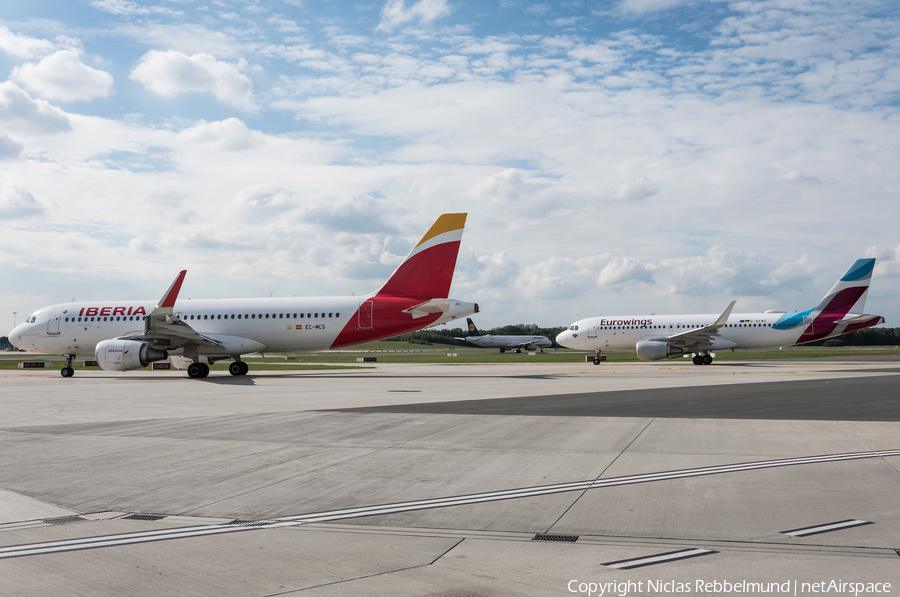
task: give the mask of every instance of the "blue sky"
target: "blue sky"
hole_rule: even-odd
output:
[[[190,270],[185,292],[196,297],[287,296],[363,293],[376,289],[439,213],[452,210],[470,213],[452,294],[482,304],[481,327],[522,322],[561,326],[589,313],[718,312],[734,298],[741,310],[810,308],[858,256],[879,257],[867,310],[898,321],[900,144],[900,11],[896,2],[808,0],[751,2],[656,0],[598,2],[306,1],[174,1],[89,0],[7,3],[0,7],[0,272],[0,313],[25,315],[39,306],[72,299],[157,297],[181,268]]]

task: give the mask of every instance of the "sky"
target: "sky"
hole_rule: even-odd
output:
[[[482,328],[518,323],[559,326],[590,315],[720,312],[735,298],[738,311],[811,309],[858,257],[878,258],[865,310],[900,326],[900,4],[895,0],[621,0],[590,2],[367,0],[34,0],[0,3],[0,326],[3,332],[41,306],[72,300],[159,299],[180,269],[188,270],[182,298],[351,295],[376,291],[441,212],[469,213],[451,295],[481,305],[475,322]]]

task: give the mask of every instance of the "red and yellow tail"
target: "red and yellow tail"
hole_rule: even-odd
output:
[[[380,290],[376,293],[376,297],[394,296],[401,297],[413,297],[427,299],[448,297],[467,214],[463,213],[442,214],[412,250]]]

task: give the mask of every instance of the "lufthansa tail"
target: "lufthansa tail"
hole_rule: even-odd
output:
[[[468,328],[469,333],[468,336],[473,337],[481,336],[482,335],[475,325],[471,318],[467,318]]]

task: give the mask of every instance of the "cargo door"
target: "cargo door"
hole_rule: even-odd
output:
[[[374,304],[372,300],[360,302],[360,306],[358,312],[358,329],[363,330],[369,330],[374,329],[373,313],[374,309]]]

